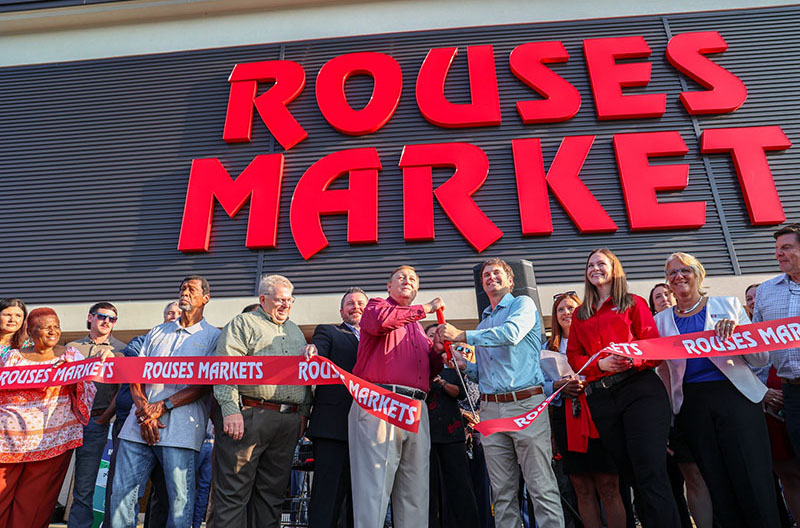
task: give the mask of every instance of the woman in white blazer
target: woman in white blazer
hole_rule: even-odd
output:
[[[761,403],[767,389],[750,369],[768,363],[768,352],[736,356],[686,359],[665,361],[661,374],[667,387],[677,426],[687,440],[711,495],[715,520],[725,527],[764,527],[779,526],[771,468],[770,446]],[[672,253],[665,263],[665,274],[677,303],[673,308],[660,312],[655,318],[661,337],[714,329],[721,340],[729,339],[737,325],[751,323],[744,309],[736,297],[706,297],[702,287],[706,271],[696,258],[686,253]]]

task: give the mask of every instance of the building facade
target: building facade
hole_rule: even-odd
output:
[[[698,11],[694,3],[408,1],[374,2],[195,1],[0,2],[0,155],[6,214],[0,283],[1,294],[57,307],[67,331],[82,331],[88,305],[106,299],[120,307],[119,329],[138,332],[159,322],[161,307],[176,294],[179,278],[192,272],[206,275],[212,284],[211,322],[220,326],[254,298],[258,279],[264,273],[283,273],[295,282],[298,301],[292,317],[304,325],[336,321],[340,291],[353,284],[380,295],[390,269],[402,262],[419,269],[423,299],[442,294],[450,320],[476,319],[471,267],[489,255],[532,260],[546,314],[553,293],[582,287],[582,269],[590,249],[608,246],[620,256],[635,291],[645,296],[653,282],[663,280],[663,259],[674,250],[693,253],[707,266],[712,293],[743,296],[745,286],[778,273],[771,234],[779,224],[800,219],[797,105],[800,5],[723,0]]]

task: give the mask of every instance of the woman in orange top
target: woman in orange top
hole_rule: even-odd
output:
[[[82,429],[89,419],[95,389],[92,382],[80,382],[71,385],[15,390],[0,390],[0,528],[36,528],[48,526],[74,449],[82,444]],[[33,345],[18,350],[12,349],[3,363],[3,367],[38,365],[45,363],[55,366],[85,358],[75,349],[57,345],[61,335],[59,319],[51,308],[37,308],[28,315],[28,329]]]
[[[603,354],[583,371],[589,386],[586,391],[588,404],[603,445],[611,454],[621,474],[634,484],[639,516],[644,527],[679,527],[680,523],[666,468],[666,448],[671,419],[671,412],[666,389],[652,369],[661,361],[634,361],[617,355]],[[609,249],[594,250],[588,257],[585,276],[585,299],[573,320],[566,356],[576,372],[596,353],[612,343],[622,343],[659,336],[653,317],[645,300],[628,292],[626,278],[621,263]]]

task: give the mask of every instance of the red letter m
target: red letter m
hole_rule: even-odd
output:
[[[237,214],[249,197],[250,207],[246,240],[246,246],[251,249],[276,247],[277,223],[284,158],[282,154],[258,155],[234,181],[217,158],[193,159],[178,246],[178,250],[186,252],[209,251],[215,197],[231,219]]]

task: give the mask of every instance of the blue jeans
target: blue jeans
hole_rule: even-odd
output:
[[[121,440],[117,457],[111,500],[111,528],[136,528],[136,503],[139,497],[140,489],[144,487],[157,461],[161,464],[164,472],[170,509],[166,528],[191,528],[195,491],[195,467],[198,453],[192,449],[149,445],[125,440]]]
[[[194,528],[200,528],[205,518],[209,497],[211,482],[211,457],[214,445],[212,441],[207,440],[203,443],[197,464],[197,489],[192,526]]]
[[[91,418],[89,422],[83,429],[83,445],[75,450],[75,466],[73,492],[73,503],[70,510],[68,522],[70,528],[88,528],[92,526],[93,520],[93,498],[100,464],[107,441],[109,429],[109,425],[100,425],[95,422],[95,418]]]
[[[113,480],[116,464],[116,455],[118,451],[120,441],[119,436],[125,419],[121,419],[118,413],[111,429],[112,439],[112,452],[110,457],[107,477],[103,526],[110,527],[110,511],[109,507],[111,503],[111,496],[113,485]]]

